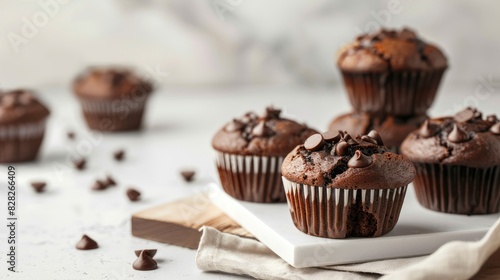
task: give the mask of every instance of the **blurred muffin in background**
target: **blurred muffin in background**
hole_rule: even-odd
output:
[[[133,73],[130,69],[115,67],[94,67],[87,70],[76,78],[73,84],[73,90],[75,94],[80,101],[84,117],[89,128],[102,131],[128,131],[139,130],[141,126],[147,100],[150,94],[154,90],[152,84]]]
[[[38,100],[31,91],[19,89],[5,92],[0,92],[0,162],[5,163],[31,161],[35,159],[43,140],[46,125],[46,121],[50,113],[47,107]]]

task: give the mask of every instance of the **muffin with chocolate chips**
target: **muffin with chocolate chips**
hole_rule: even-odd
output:
[[[360,36],[351,44],[343,49],[338,57],[337,64],[341,71],[352,104],[356,111],[374,114],[389,114],[398,116],[423,115],[432,104],[442,77],[447,67],[447,60],[443,53],[435,46],[424,42],[412,31],[408,29],[403,29],[399,31],[383,29],[377,32]]]
[[[91,68],[77,77],[73,84],[73,89],[81,104],[84,117],[90,129],[105,131],[124,131],[137,130],[140,128],[147,100],[153,89],[152,85],[127,69],[126,68]]]
[[[426,115],[418,116],[400,117],[389,115],[371,116],[367,113],[355,112],[350,112],[352,113],[343,114],[333,119],[329,125],[329,130],[336,131],[346,131],[352,135],[362,135],[367,133],[372,130],[376,130],[384,140],[386,147],[393,151],[399,151],[399,147],[408,134],[415,130],[428,118]]]
[[[417,174],[414,182],[414,186],[417,198],[421,205],[429,209],[441,212],[460,214],[485,214],[496,213],[500,211],[500,123],[496,116],[491,115],[484,119],[481,112],[473,108],[468,108],[451,117],[444,117],[427,120],[420,128],[409,135],[401,146],[401,153],[414,164]]]
[[[32,161],[36,158],[43,139],[47,119],[49,115],[49,109],[36,98],[31,91],[23,90],[12,90],[14,91],[0,92],[0,162],[6,163]]]
[[[279,109],[268,107],[262,115],[250,112],[239,118],[234,119],[217,132],[212,141],[212,145],[217,154],[216,163],[221,183],[225,192],[236,199],[253,202],[269,203],[286,201],[282,183],[280,170],[283,159],[290,151],[316,131],[304,125],[282,117]]]
[[[331,238],[364,237],[375,237],[383,235],[391,231],[397,223],[406,192],[407,185],[413,180],[415,173],[413,166],[400,155],[389,152],[383,145],[380,135],[374,130],[365,135],[354,138],[345,132],[328,131],[322,134],[315,134],[309,137],[303,145],[299,145],[285,158],[282,168],[283,179],[290,212],[293,222],[298,229],[309,235]]]

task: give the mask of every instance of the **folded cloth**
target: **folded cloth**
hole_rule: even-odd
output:
[[[204,227],[196,257],[196,263],[199,269],[205,271],[216,271],[249,276],[260,279],[376,279],[383,275],[383,279],[468,279],[474,275],[494,252],[500,248],[500,218],[479,242],[470,242],[454,241],[444,245],[430,256],[384,260],[353,264],[310,268],[295,268],[287,263],[258,241],[220,232],[210,227]]]

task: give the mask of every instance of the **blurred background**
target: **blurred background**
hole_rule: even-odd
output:
[[[440,46],[448,56],[450,67],[444,80],[448,83],[460,83],[477,82],[478,77],[500,77],[499,35],[498,34],[500,2],[456,0],[437,1],[425,0],[358,1],[322,0],[311,1],[281,0],[270,1],[256,0],[118,0],[110,1],[92,0],[20,0],[16,1],[2,1],[0,12],[0,32],[2,36],[0,47],[0,88],[55,86],[68,86],[76,74],[88,65],[121,64],[133,66],[142,71],[162,76],[162,86],[201,87],[252,85],[282,85],[329,86],[339,83],[339,74],[335,65],[335,55],[340,47],[354,39],[358,34],[375,30],[382,26],[414,28],[426,40]]]

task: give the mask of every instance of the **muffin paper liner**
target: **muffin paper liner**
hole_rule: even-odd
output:
[[[283,177],[283,181],[289,208],[293,222],[298,229],[307,234],[315,236],[331,238],[362,237],[375,237],[383,235],[391,231],[397,223],[406,192],[407,186],[390,189],[345,189],[311,186],[292,182]]]
[[[431,106],[434,99],[445,69],[431,71],[402,71],[387,73],[356,73],[344,72],[342,73],[345,85],[352,105],[356,111],[361,112],[384,114],[391,114],[397,116],[404,116],[425,114],[428,108]]]
[[[97,101],[85,99],[80,99],[83,112],[87,124],[91,129],[103,131],[117,131],[138,130],[141,126],[143,114],[145,107],[147,98],[142,98],[138,99],[118,99],[110,101],[105,101],[101,100]]]
[[[5,163],[31,161],[35,159],[42,142],[44,134],[46,121],[42,119],[42,121],[24,124],[0,126],[0,162]]]
[[[284,157],[248,156],[237,155],[220,152],[217,152],[216,159],[216,163],[221,183],[225,192],[236,199],[245,201],[266,203],[281,202],[285,202],[286,198],[281,179],[281,167]]]
[[[414,187],[417,198],[420,204],[429,209],[445,213],[464,214],[490,214],[500,212],[500,166],[496,166],[488,168],[476,168],[457,165],[418,163],[414,163],[417,173],[414,182]]]

